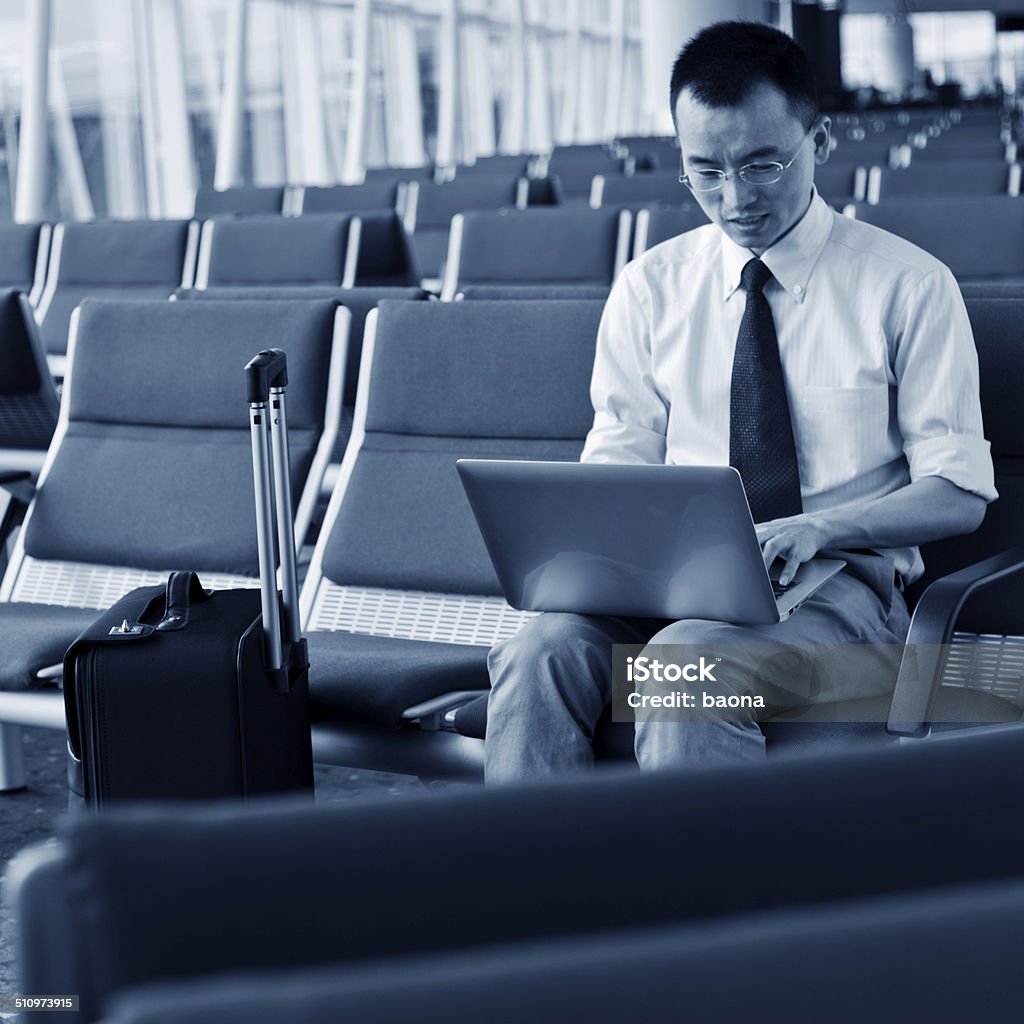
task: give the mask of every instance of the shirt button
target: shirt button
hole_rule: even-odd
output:
[[[802,287],[798,285],[796,285],[793,289],[794,294],[798,295],[802,293]]]

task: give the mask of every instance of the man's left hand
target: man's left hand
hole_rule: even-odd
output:
[[[822,522],[805,514],[756,524],[756,533],[762,547],[765,564],[768,569],[778,557],[786,562],[779,577],[780,584],[785,585],[790,583],[800,565],[814,557],[821,549],[828,546],[828,540]]]

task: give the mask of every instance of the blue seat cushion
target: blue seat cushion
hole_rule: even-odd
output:
[[[319,721],[339,720],[396,728],[402,725],[402,712],[415,704],[450,691],[488,688],[487,647],[400,639],[342,632],[313,632],[309,634],[310,686],[313,719]]]
[[[32,688],[35,683],[35,673],[42,668],[61,663],[68,645],[101,614],[94,609],[22,603],[0,603],[0,691],[22,691]]]

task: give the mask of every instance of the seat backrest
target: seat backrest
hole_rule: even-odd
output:
[[[914,584],[911,598],[917,595],[935,578],[1024,543],[1024,432],[1021,428],[1019,383],[1024,376],[1024,347],[1021,340],[1024,321],[1024,297],[1014,298],[967,298],[966,303],[979,356],[981,403],[985,434],[990,443],[999,498],[989,506],[983,524],[973,533],[925,545],[922,549],[926,575]],[[1020,594],[1015,601],[1005,601],[1005,592],[996,589],[973,612],[986,633],[1002,631],[1019,634],[1022,630]],[[965,629],[973,619],[967,617]]]
[[[347,615],[345,594],[363,590],[442,595],[479,595],[505,602],[459,480],[454,462],[460,457],[577,460],[593,417],[588,391],[602,301],[557,302],[385,303],[369,317],[353,434],[310,567],[301,601],[306,628],[373,632],[360,626],[358,612],[341,626],[338,617]]]
[[[109,220],[58,224],[54,229],[47,278],[37,309],[43,343],[47,352],[61,357],[66,350],[68,329],[73,309],[87,296],[115,299],[165,299],[178,287],[192,283],[196,256],[198,227],[194,222],[183,220]]]
[[[866,181],[866,169],[855,164],[839,163],[828,163],[814,167],[814,182],[819,193],[830,198],[863,198]]]
[[[551,179],[557,179],[556,191],[562,199],[578,196],[589,196],[593,177],[598,174],[608,177],[620,176],[626,173],[627,163],[631,167],[633,161],[623,158],[612,156],[606,152],[581,153],[556,151],[549,159],[546,172]]]
[[[949,133],[934,139],[930,139],[923,148],[913,148],[911,157],[912,165],[926,164],[934,162],[981,160],[996,162],[1006,159],[1008,149],[1007,144],[999,140],[997,135],[993,133],[986,134],[984,138],[973,141],[965,140],[959,135]]]
[[[670,137],[653,137],[632,136],[621,137],[616,140],[619,147],[623,149],[636,161],[637,169],[655,170],[667,172],[678,168],[680,161],[680,149],[677,139]]]
[[[1011,166],[1002,160],[965,160],[916,163],[904,168],[879,168],[873,171],[870,191],[871,202],[877,202],[896,197],[946,196],[971,197],[1010,195]]]
[[[190,239],[190,220],[111,220],[58,224],[54,230],[51,271],[46,285],[95,285],[104,286],[159,285],[168,287],[168,293],[185,282],[185,265]]]
[[[435,171],[432,166],[419,166],[417,167],[386,167],[366,168],[364,174],[365,182],[389,181],[393,182],[418,181],[434,181]]]
[[[205,289],[180,289],[174,294],[177,300],[240,300],[261,301],[331,299],[344,306],[351,314],[343,397],[343,404],[348,407],[354,406],[365,320],[369,312],[383,300],[426,300],[430,294],[417,287],[365,287],[347,288],[320,286],[274,288],[269,291],[263,287],[245,286],[234,287],[215,286]]]
[[[461,284],[589,284],[610,285],[625,262],[628,250],[631,217],[628,212],[614,209],[553,208],[509,211],[470,211],[453,218],[441,298],[452,298]]]
[[[196,283],[199,288],[209,285],[243,285],[280,286],[309,285],[350,286],[354,279],[358,233],[352,230],[352,214],[314,214],[302,217],[256,216],[243,218],[217,217],[204,222],[200,246]]]
[[[357,215],[359,229],[354,282],[354,287],[397,287],[418,286],[421,279],[419,265],[408,234],[398,214],[393,211],[366,211]]]
[[[470,164],[459,164],[454,168],[456,180],[462,180],[478,176],[489,177],[501,176],[508,177],[517,177],[526,174],[532,157],[524,154],[517,155],[498,155],[487,157],[480,157]]]
[[[395,209],[399,198],[399,179],[368,180],[361,185],[308,186],[302,190],[300,211],[304,214],[311,213],[345,212]]]
[[[343,344],[349,316],[332,301],[119,302],[86,300],[78,313],[59,425],[4,583],[3,599],[102,607],[112,596],[98,567],[111,567],[121,593],[140,583],[126,569],[156,572],[193,568],[233,578],[258,576],[249,420],[242,367],[259,349],[277,346],[286,350],[289,361],[288,409],[291,464],[297,533],[308,526],[332,443],[343,374]]]
[[[707,216],[695,202],[681,206],[668,207],[660,206],[643,209],[637,212],[632,254],[634,258],[655,245],[686,232],[709,223]]]
[[[45,355],[38,337],[33,313],[24,293],[17,290],[2,290],[0,294],[0,449],[25,449],[41,452],[47,449],[56,426],[59,402],[46,362]],[[0,450],[0,469],[13,468],[13,452]]]
[[[875,205],[859,204],[855,211],[856,218],[875,225],[900,236],[931,253],[947,265],[959,281],[986,279],[1024,278],[1024,205],[1014,198],[999,196],[979,197],[959,197],[955,203],[936,197],[900,199]]]
[[[37,223],[26,224],[4,223],[0,225],[0,287],[21,289],[26,292],[41,289],[50,239],[50,226]]]
[[[680,183],[678,168],[640,173],[630,176],[611,176],[597,175],[593,180],[590,198],[590,207],[612,206],[636,209],[646,204],[659,203],[681,203],[689,196],[685,186]]]
[[[539,285],[485,285],[467,286],[456,294],[456,300],[518,300],[539,299],[552,300],[607,299],[610,290],[608,286],[596,285]]]
[[[194,210],[195,217],[220,214],[270,214],[283,212],[285,193],[285,186],[236,186],[225,189],[217,189],[205,186],[197,191]]]
[[[412,223],[416,232],[426,229],[449,229],[451,219],[455,214],[470,210],[496,210],[503,207],[515,207],[517,198],[518,178],[502,175],[486,176],[480,174],[443,183],[414,183],[410,188],[407,203],[407,223]]]

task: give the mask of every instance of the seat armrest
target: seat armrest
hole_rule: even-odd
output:
[[[1024,547],[1016,547],[935,580],[924,592],[914,611],[898,675],[887,727],[889,733],[900,736],[917,737],[927,735],[932,711],[944,668],[947,648],[962,606],[975,592],[1004,578],[1024,570]]]
[[[27,505],[35,494],[35,486],[30,472],[23,470],[0,471],[0,487],[12,498],[18,502]]]
[[[24,519],[24,515],[35,492],[35,485],[29,472],[17,470],[0,471],[0,548],[11,533]],[[0,573],[6,568],[6,562],[0,551]]]
[[[487,694],[488,690],[462,690],[446,693],[406,709],[402,715],[404,721],[419,723],[421,729],[436,730],[445,728],[449,720],[448,715],[453,711]]]

